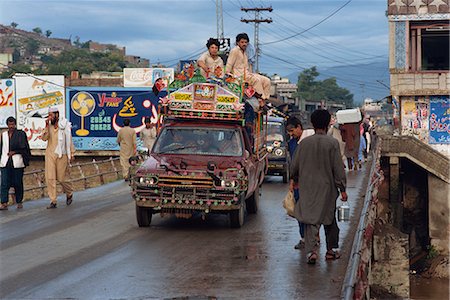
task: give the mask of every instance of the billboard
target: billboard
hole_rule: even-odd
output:
[[[429,127],[430,131],[429,142],[431,144],[450,144],[450,105],[449,96],[430,96],[430,108]]]
[[[16,117],[15,106],[15,90],[14,79],[1,79],[0,82],[0,128],[7,128],[6,119],[11,116]]]
[[[137,133],[144,128],[144,118],[150,116],[152,123],[157,123],[158,117],[158,104],[160,97],[166,97],[167,93],[164,89],[156,94],[150,89],[146,88],[98,87],[72,87],[67,89],[67,102],[66,107],[68,112],[69,118],[72,123],[72,137],[76,149],[81,150],[120,150],[116,140],[118,131],[123,127],[123,120],[126,118],[130,119],[130,125]]]
[[[124,68],[124,87],[152,87],[154,83],[157,79],[162,78],[166,86],[171,83],[174,79],[174,68]]]
[[[46,142],[42,141],[41,136],[45,127],[45,121],[48,115],[48,111],[49,107],[58,107],[60,113],[63,117],[65,114],[65,90],[64,75],[58,75],[38,76],[30,75],[15,75],[16,92],[16,104],[17,128],[24,130],[27,135],[31,149],[46,149]]]

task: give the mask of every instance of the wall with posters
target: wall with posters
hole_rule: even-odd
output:
[[[48,108],[54,106],[58,107],[60,114],[65,116],[65,89],[64,76],[57,75],[39,76],[18,75],[14,76],[16,87],[16,105],[17,127],[25,131],[27,135],[31,149],[46,149],[46,142],[42,141],[41,136],[45,127],[45,121],[48,115]]]
[[[447,145],[450,144],[450,107],[449,96],[417,96],[413,97],[410,96],[406,97],[401,97],[401,123],[402,135],[411,135],[428,144],[438,151],[446,155],[450,155],[450,147]]]
[[[0,128],[7,128],[6,119],[11,116],[16,117],[15,105],[16,101],[15,86],[14,79],[1,79],[0,82]]]
[[[430,131],[429,144],[450,144],[450,105],[449,96],[430,96],[430,114],[429,125]]]
[[[158,102],[160,97],[165,97],[168,93],[164,90],[155,95],[151,89],[146,88],[96,87],[71,87],[67,89],[67,109],[70,121],[72,122],[72,135],[75,148],[79,150],[120,150],[116,142],[117,133],[123,125],[123,120],[128,117],[131,122],[131,126],[138,133],[144,126],[144,117],[151,117],[152,123],[157,123]]]
[[[167,87],[174,79],[174,68],[124,68],[124,87],[152,87],[154,83],[158,78],[162,78]]]

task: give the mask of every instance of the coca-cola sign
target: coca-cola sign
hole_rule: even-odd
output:
[[[124,87],[152,87],[154,83],[157,79],[162,78],[167,87],[174,79],[174,68],[124,68]]]

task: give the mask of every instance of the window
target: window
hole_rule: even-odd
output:
[[[436,23],[430,22],[417,22],[411,23],[410,38],[410,69],[413,71],[425,71],[432,70],[449,71],[449,39],[450,31],[449,24]]]

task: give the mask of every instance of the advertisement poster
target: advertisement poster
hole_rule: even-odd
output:
[[[16,117],[15,106],[15,90],[14,79],[0,79],[0,128],[7,128],[6,119],[11,116]]]
[[[174,68],[124,68],[124,87],[152,87],[157,79],[162,78],[167,87],[174,79]]]
[[[17,125],[18,129],[24,130],[27,135],[31,149],[46,149],[46,142],[42,141],[41,136],[45,127],[45,123],[48,113],[49,108],[54,106],[59,109],[60,115],[65,116],[65,87],[64,76],[60,75],[36,76],[22,75],[14,76],[16,87],[16,107]]]
[[[432,144],[450,144],[450,105],[449,96],[430,96],[430,107],[429,130],[430,128],[429,143]]]
[[[130,125],[138,134],[145,126],[145,117],[150,117],[152,123],[156,124],[158,119],[158,100],[168,94],[165,90],[161,91],[156,94],[150,89],[146,88],[96,87],[71,87],[67,92],[67,108],[72,126],[72,135],[75,148],[79,150],[120,150],[116,140],[118,131],[122,128],[124,119],[129,118],[131,123]]]
[[[409,135],[414,136],[423,142],[427,143],[429,134],[428,131],[429,106],[427,102],[424,97],[406,97],[401,99],[401,115],[402,131],[402,135]]]

